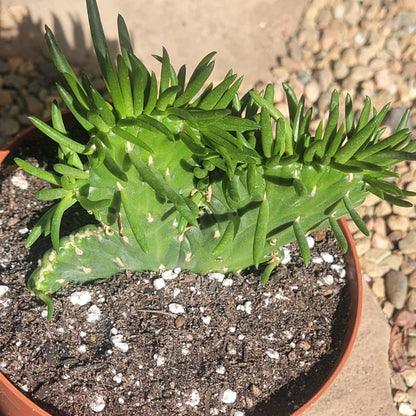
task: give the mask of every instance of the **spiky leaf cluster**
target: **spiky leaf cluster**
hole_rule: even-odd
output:
[[[289,110],[289,120],[274,106],[274,87],[269,85],[259,94],[252,90],[241,96],[239,90],[242,81],[231,70],[217,86],[207,82],[214,68],[213,53],[204,57],[187,80],[186,66],[174,71],[165,48],[157,59],[161,64],[160,76],[149,72],[134,54],[124,20],[119,15],[118,26],[121,52],[113,63],[109,53],[95,0],[86,0],[94,48],[111,101],[107,102],[84,74],[78,79],[64,56],[51,31],[46,28],[46,40],[53,60],[65,83],[57,87],[62,99],[88,135],[86,143],[68,134],[57,104],[52,106],[52,127],[32,116],[31,121],[58,145],[58,159],[53,172],[46,172],[17,159],[17,165],[52,184],[51,188],[37,192],[38,199],[59,201],[37,222],[26,243],[31,246],[40,235],[51,235],[53,248],[46,253],[40,265],[29,279],[29,289],[49,305],[49,318],[53,309],[49,295],[71,281],[85,281],[111,276],[119,270],[151,270],[179,267],[200,273],[211,271],[232,271],[267,262],[262,280],[267,281],[273,269],[282,259],[281,246],[297,239],[305,262],[309,262],[309,250],[305,235],[318,228],[331,225],[343,249],[348,248],[336,220],[348,212],[364,234],[369,232],[354,208],[371,192],[392,203],[409,206],[401,197],[415,194],[403,191],[388,181],[395,175],[391,168],[401,160],[416,160],[407,126],[409,111],[405,113],[395,133],[382,140],[381,124],[388,110],[388,105],[377,113],[368,98],[356,122],[350,96],[345,99],[345,123],[339,123],[339,97],[335,90],[332,95],[328,121],[320,123],[315,133],[310,128],[312,109],[306,109],[303,95],[299,100],[288,85],[284,84]],[[94,215],[101,225],[86,227],[63,239],[59,234],[61,219],[67,209],[76,203]]]

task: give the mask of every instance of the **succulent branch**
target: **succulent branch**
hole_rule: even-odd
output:
[[[49,306],[49,319],[54,309],[49,295],[70,282],[80,282],[109,277],[121,270],[137,271],[179,267],[199,273],[211,271],[232,271],[266,263],[263,278],[264,283],[282,259],[280,247],[296,239],[305,262],[309,262],[309,250],[305,235],[320,227],[331,226],[344,251],[346,242],[335,220],[348,213],[362,231],[368,234],[364,223],[355,209],[370,192],[394,204],[412,206],[401,197],[416,194],[401,190],[387,179],[396,176],[392,169],[397,162],[416,159],[415,145],[407,128],[409,110],[405,113],[395,133],[382,140],[384,129],[380,128],[389,106],[377,113],[368,97],[356,123],[350,96],[345,99],[345,122],[339,123],[339,97],[336,91],[332,93],[328,121],[320,124],[313,134],[310,128],[312,109],[306,109],[303,95],[299,100],[289,85],[283,83],[290,115],[288,120],[273,104],[274,86],[269,84],[264,91],[257,93],[252,90],[239,96],[241,80],[231,70],[217,86],[207,83],[214,66],[213,52],[203,58],[186,82],[186,66],[175,72],[165,48],[156,59],[162,64],[159,79],[134,55],[126,25],[122,17],[117,17],[121,52],[113,63],[110,57],[95,0],[86,0],[94,48],[111,101],[107,102],[84,74],[78,79],[65,58],[52,32],[46,28],[46,43],[64,83],[58,87],[61,98],[90,137],[85,144],[68,134],[57,104],[52,105],[52,126],[31,116],[32,123],[58,144],[58,161],[53,168],[54,172],[46,172],[19,159],[15,162],[26,171],[49,182],[52,188],[36,192],[37,199],[58,201],[37,223],[26,242],[29,247],[43,234],[51,236],[52,246],[28,281],[29,289]],[[76,203],[92,213],[100,225],[86,227],[66,237],[60,238],[60,224],[65,211]]]

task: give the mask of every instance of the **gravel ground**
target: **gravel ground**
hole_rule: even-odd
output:
[[[387,102],[393,103],[386,123],[387,130],[395,128],[404,110],[411,106],[410,128],[416,133],[416,4],[413,0],[375,0],[353,1],[315,0],[309,2],[296,35],[287,40],[287,54],[277,57],[277,64],[271,71],[270,78],[277,84],[288,81],[298,95],[305,93],[307,104],[312,105],[316,118],[326,117],[332,91],[335,87],[343,98],[348,91],[358,110],[363,104],[365,96],[369,96],[378,110]],[[416,210],[396,207],[370,196],[360,210],[371,233],[371,239],[365,238],[350,224],[355,237],[364,275],[371,287],[392,327],[390,348],[392,399],[401,415],[416,415]],[[54,86],[55,81],[53,69],[42,47],[28,59],[13,55],[13,41],[0,39],[0,145],[28,124],[27,115],[48,116],[50,104],[54,99],[60,101]],[[416,192],[416,162],[400,164],[397,169],[401,175],[400,186]],[[283,92],[278,89],[276,100],[282,111],[286,111]],[[16,22],[26,14],[17,8]],[[34,23],[31,29],[40,30]]]

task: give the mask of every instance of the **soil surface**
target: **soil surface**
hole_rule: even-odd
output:
[[[308,238],[312,250],[310,266],[305,267],[295,244],[286,247],[288,263],[280,266],[267,285],[263,285],[256,269],[228,275],[214,274],[199,276],[177,269],[160,273],[127,273],[99,283],[67,286],[54,295],[55,313],[52,322],[46,322],[46,308],[26,288],[25,281],[50,242],[45,238],[28,251],[24,246],[28,232],[45,209],[45,203],[35,200],[32,194],[46,184],[22,171],[9,159],[0,168],[0,224],[1,234],[0,257],[0,367],[2,372],[34,401],[52,414],[61,416],[100,415],[233,415],[270,415],[270,407],[280,405],[279,415],[287,415],[302,404],[299,397],[306,401],[325,377],[334,360],[344,334],[347,301],[342,254],[329,231],[321,231]],[[43,167],[55,151],[48,141],[46,149],[40,148],[40,139],[25,143],[19,156]],[[64,223],[65,232],[92,220],[88,215],[73,210]]]

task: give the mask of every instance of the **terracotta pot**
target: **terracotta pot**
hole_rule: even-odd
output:
[[[322,396],[335,379],[340,372],[348,358],[352,349],[358,330],[360,320],[362,305],[362,280],[358,257],[352,236],[346,222],[343,218],[339,220],[339,224],[348,242],[349,249],[345,256],[347,288],[349,293],[349,316],[348,325],[339,355],[336,361],[322,385],[317,387],[317,392],[305,403],[290,416],[296,416],[300,415]],[[21,392],[0,372],[0,416],[51,416],[49,413],[43,410],[29,399]],[[4,161],[7,156],[17,147],[22,140],[30,139],[37,135],[38,131],[33,127],[29,127],[13,139],[2,149],[0,149],[0,164]],[[272,400],[261,412],[262,416],[284,414],[276,409]],[[67,122],[71,123],[72,117],[70,113],[64,115]]]

